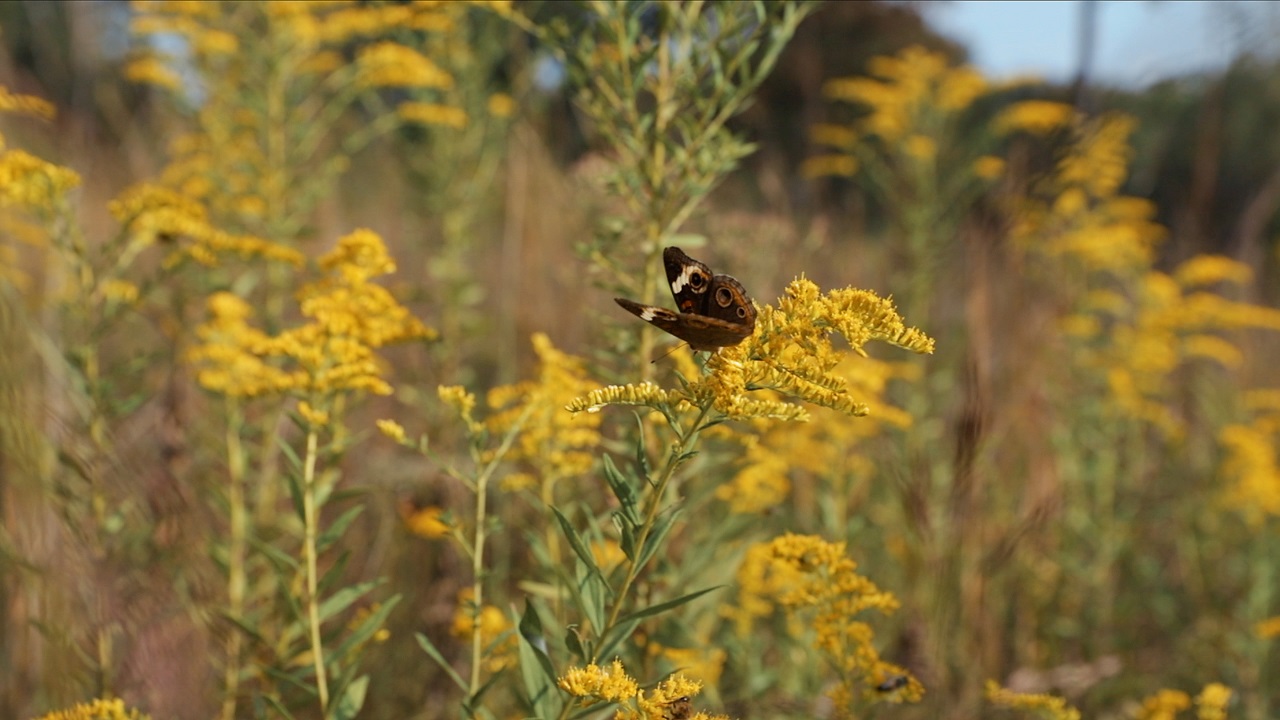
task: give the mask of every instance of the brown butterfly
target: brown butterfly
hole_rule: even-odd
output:
[[[623,298],[614,298],[619,305],[633,314],[687,343],[695,351],[714,351],[721,347],[736,345],[754,333],[757,312],[741,283],[731,276],[713,274],[707,265],[691,258],[676,246],[664,249],[663,257],[668,281],[680,313],[653,306],[645,305]]]

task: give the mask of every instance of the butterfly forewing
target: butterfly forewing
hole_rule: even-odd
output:
[[[756,311],[743,286],[731,276],[713,274],[708,266],[691,258],[677,247],[669,247],[664,252],[664,264],[670,288],[680,312],[675,312],[621,298],[615,300],[623,308],[689,344],[695,350],[714,350],[739,343],[754,332]]]

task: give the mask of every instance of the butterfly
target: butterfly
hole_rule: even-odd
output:
[[[757,312],[741,283],[731,276],[713,274],[707,265],[690,257],[677,247],[669,247],[664,250],[663,257],[667,278],[679,312],[642,304],[623,298],[615,298],[616,302],[626,310],[687,343],[694,351],[713,351],[722,347],[736,345],[754,333]]]

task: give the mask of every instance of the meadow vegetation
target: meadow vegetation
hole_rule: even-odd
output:
[[[746,113],[802,26],[831,11],[816,3],[587,0],[571,6],[504,2],[152,2],[129,4],[130,53],[118,72],[146,102],[126,145],[142,171],[116,172],[68,136],[63,111],[14,80],[0,92],[0,577],[0,715],[47,720],[214,718],[503,718],[663,720],[730,718],[1270,718],[1280,710],[1280,313],[1258,278],[1277,278],[1280,256],[1177,252],[1158,205],[1128,187],[1139,120],[1116,109],[1085,113],[1037,81],[999,83],[925,43],[875,56],[858,75],[825,78],[821,118],[804,129],[814,149],[791,182],[858,199],[806,211],[766,201],[768,177],[742,170],[760,143],[744,131]],[[612,305],[614,295],[670,308],[661,251],[671,244],[742,280],[759,309],[753,336],[713,353],[695,353]],[[550,149],[564,117],[577,120],[585,150],[566,163]],[[573,107],[558,113],[549,76]]]

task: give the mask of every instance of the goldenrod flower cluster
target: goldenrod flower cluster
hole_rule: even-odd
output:
[[[831,693],[838,711],[845,718],[852,714],[858,688],[865,701],[916,702],[923,696],[923,687],[902,668],[882,660],[874,644],[874,632],[869,624],[855,618],[866,610],[874,610],[888,615],[897,609],[898,601],[892,594],[879,590],[873,582],[857,573],[857,564],[847,556],[845,544],[828,542],[816,536],[787,534],[750,549],[738,572],[739,602],[730,612],[740,633],[749,632],[754,619],[772,613],[775,607],[785,610],[794,623],[804,613],[813,612],[811,627],[815,636],[814,645],[839,673],[840,684]],[[905,684],[887,695],[876,689],[886,678],[900,676],[907,677]]]
[[[294,249],[254,236],[228,233],[214,226],[205,205],[197,199],[164,186],[145,183],[130,188],[109,204],[109,211],[122,226],[135,246],[148,246],[158,242],[175,244],[176,248],[164,261],[164,265],[171,268],[188,258],[206,267],[218,266],[221,256],[235,255],[243,259],[258,258],[287,263],[300,268],[306,258]]]
[[[4,137],[0,134],[0,207],[12,207],[17,209],[50,211],[57,207],[66,194],[80,184],[80,176],[70,169],[51,163],[21,150],[7,148]],[[0,113],[23,114],[46,120],[52,119],[56,110],[52,104],[38,97],[13,93],[0,85]]]
[[[978,71],[970,66],[952,67],[944,54],[913,45],[896,55],[872,58],[869,68],[870,77],[856,77],[831,80],[824,87],[824,94],[832,100],[853,103],[866,110],[866,114],[851,125],[822,124],[814,127],[811,136],[816,144],[833,148],[837,153],[813,157],[806,162],[801,172],[810,177],[829,175],[853,175],[860,167],[857,148],[873,140],[880,142],[888,152],[921,164],[932,164],[937,157],[949,123],[989,91],[988,83]],[[980,170],[988,177],[996,171],[995,165],[987,161]]]
[[[374,351],[390,343],[435,337],[435,332],[416,319],[383,288],[371,281],[377,277],[394,271],[395,267],[379,237],[369,230],[359,230],[341,239],[335,250],[320,259],[320,266],[329,276],[299,291],[301,313],[311,321],[271,337],[249,326],[251,311],[246,302],[224,292],[209,299],[210,320],[196,331],[202,343],[191,350],[189,358],[197,366],[199,383],[212,391],[243,397],[285,392],[325,395],[357,389],[384,395],[391,392]],[[288,360],[283,369],[265,361],[268,357]],[[326,420],[318,409],[311,419],[318,421]]]
[[[730,511],[737,514],[756,514],[774,507],[788,496],[791,485],[789,477],[792,473],[809,473],[812,477],[837,482],[869,477],[875,467],[863,448],[865,441],[882,433],[888,427],[906,429],[913,421],[908,413],[887,403],[883,396],[889,380],[899,377],[914,378],[921,371],[916,364],[892,363],[848,355],[832,372],[848,381],[851,390],[876,405],[876,412],[855,423],[842,417],[832,417],[820,422],[798,423],[771,423],[755,419],[756,433],[734,433],[725,428],[720,434],[728,441],[741,443],[743,447],[739,468],[730,481],[716,487],[715,497],[729,504]]]
[[[1173,437],[1181,433],[1182,421],[1162,402],[1170,391],[1172,374],[1184,363],[1199,357],[1229,368],[1238,367],[1244,360],[1242,349],[1219,333],[1246,328],[1280,330],[1280,311],[1227,299],[1199,287],[1215,281],[1233,281],[1248,277],[1248,267],[1224,257],[1201,256],[1184,263],[1171,274],[1151,270],[1130,281],[1134,287],[1129,295],[1108,291],[1095,291],[1084,296],[1078,312],[1064,321],[1067,333],[1085,341],[1078,349],[1080,364],[1097,370],[1104,377],[1116,409],[1124,415],[1148,422]]]
[[[546,334],[536,332],[531,339],[538,361],[536,379],[492,389],[488,394],[487,403],[494,412],[484,423],[492,436],[501,437],[523,418],[523,426],[507,457],[512,461],[528,463],[537,477],[511,477],[504,482],[504,488],[511,489],[527,484],[550,486],[564,478],[579,476],[590,470],[595,460],[594,451],[602,441],[599,431],[601,417],[594,415],[564,413],[565,405],[595,385],[587,374],[582,360],[556,349]]]
[[[660,682],[649,691],[641,690],[636,680],[628,675],[621,662],[615,659],[607,668],[592,663],[584,667],[572,667],[556,681],[559,688],[573,696],[581,699],[581,705],[588,706],[603,702],[622,705],[614,715],[615,720],[670,720],[676,716],[684,720],[722,720],[725,716],[708,714],[702,711],[694,712],[688,706],[691,698],[700,693],[702,685],[677,673]],[[678,713],[675,708],[684,706]]]
[[[851,288],[837,289],[824,295],[812,281],[802,278],[790,282],[777,306],[760,307],[754,335],[736,346],[726,347],[711,355],[704,376],[685,383],[680,389],[664,390],[650,383],[601,388],[577,398],[566,407],[573,412],[594,411],[608,404],[646,405],[664,411],[711,406],[725,417],[736,419],[763,418],[808,419],[807,411],[795,403],[749,395],[758,390],[774,390],[797,399],[852,415],[867,415],[868,407],[853,396],[846,379],[833,371],[847,354],[834,348],[830,337],[834,332],[844,337],[855,353],[863,354],[863,345],[876,339],[914,352],[931,353],[935,342],[916,328],[906,327],[890,300],[881,298],[873,292]]]
[[[1165,229],[1154,222],[1155,206],[1147,200],[1119,195],[1132,152],[1127,140],[1135,125],[1131,117],[1114,113],[1091,119],[1073,118],[1070,126],[1074,139],[1059,159],[1053,174],[1040,185],[1037,196],[1023,206],[1012,232],[1015,240],[1043,255],[1071,259],[1088,271],[1121,271],[1150,267],[1156,245],[1165,235]]]
[[[1255,390],[1244,393],[1244,404],[1254,414],[1250,422],[1228,424],[1220,430],[1218,440],[1224,452],[1221,471],[1230,484],[1226,500],[1244,514],[1247,520],[1256,525],[1268,517],[1280,517],[1280,390]]]
[[[985,692],[987,700],[998,707],[1034,712],[1046,720],[1080,720],[1081,716],[1079,711],[1069,706],[1063,698],[1045,694],[1018,693],[1002,687],[994,681],[988,680]]]
[[[39,720],[150,720],[150,716],[142,713],[135,709],[128,708],[121,699],[96,699],[86,703],[81,703],[70,709],[51,712],[37,719]]]

